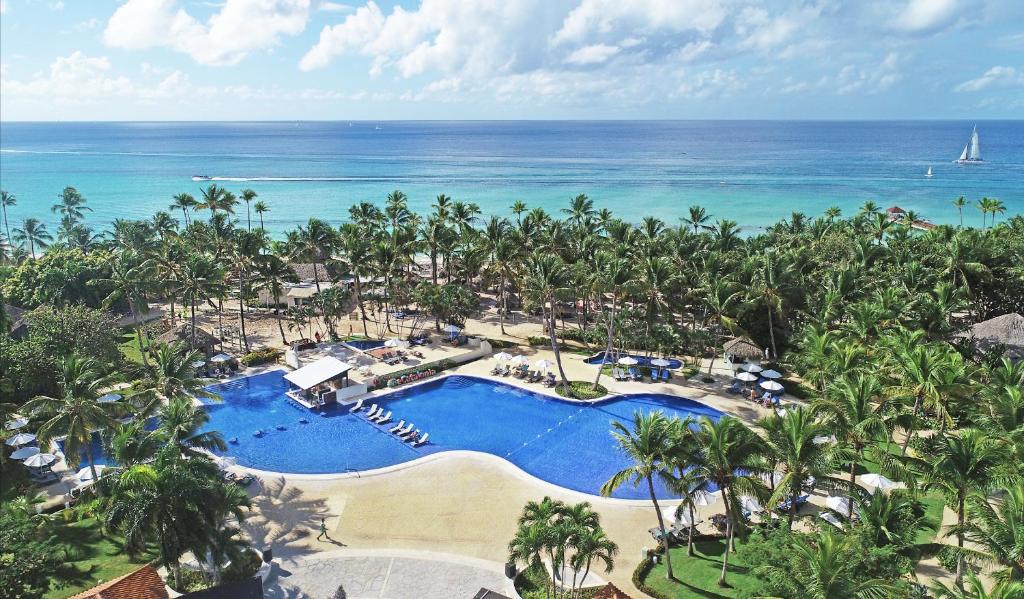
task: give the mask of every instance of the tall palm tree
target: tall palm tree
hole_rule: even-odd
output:
[[[565,264],[557,255],[547,254],[532,256],[527,267],[527,276],[525,284],[527,290],[534,295],[541,307],[542,317],[549,335],[551,347],[554,354],[560,377],[560,383],[568,394],[569,385],[561,360],[561,355],[555,328],[558,307],[557,300],[565,290],[568,283],[568,272]]]
[[[191,320],[191,347],[196,347],[196,307],[202,300],[210,301],[215,297],[219,297],[223,295],[225,288],[223,268],[211,257],[205,254],[193,253],[182,263],[178,272],[180,276],[176,282],[175,291],[190,308]]]
[[[327,222],[316,218],[310,218],[306,226],[299,226],[294,245],[294,251],[297,258],[308,260],[312,263],[316,288],[318,292],[321,290],[318,265],[330,256],[335,243],[336,237],[332,228]]]
[[[362,281],[367,277],[371,276],[372,268],[370,257],[370,229],[365,225],[360,225],[353,223],[345,223],[339,228],[338,249],[353,279],[353,285],[356,301],[364,331],[364,335],[368,335],[367,318],[362,290]]]
[[[972,495],[969,500],[969,517],[952,531],[971,543],[975,547],[958,549],[959,556],[972,563],[982,564],[997,569],[994,574],[998,588],[1024,584],[1024,484],[1018,480],[1002,488],[995,498],[991,499],[981,494]]]
[[[728,558],[733,547],[736,530],[741,521],[740,496],[748,496],[761,499],[769,494],[759,476],[768,472],[761,457],[764,453],[764,444],[760,437],[735,418],[726,415],[717,420],[702,417],[694,434],[697,460],[693,467],[701,477],[715,485],[722,495],[727,523],[727,538],[719,586],[727,586]]]
[[[556,550],[560,549],[553,538],[553,528],[556,522],[566,510],[566,505],[562,502],[546,496],[539,502],[531,501],[526,504],[518,521],[519,531],[531,531],[521,535],[517,533],[517,537],[510,545],[510,552],[514,559],[540,564],[539,552],[543,551],[547,556],[551,565],[551,589],[556,588],[555,572],[556,568]],[[537,555],[529,560],[524,559],[535,550]]]
[[[247,231],[251,231],[251,220],[250,203],[257,198],[257,193],[250,188],[246,188],[241,193],[241,200],[245,203],[246,207],[247,227]]]
[[[710,218],[706,211],[702,206],[696,205],[691,205],[688,210],[689,215],[684,220],[692,227],[695,234],[698,232],[699,227],[703,226]]]
[[[53,205],[51,209],[53,213],[58,213],[67,221],[72,224],[80,222],[84,217],[84,211],[91,211],[91,208],[86,206],[86,199],[73,187],[69,186],[64,188],[58,196],[59,202]]]
[[[119,302],[123,302],[127,304],[131,313],[139,349],[144,365],[148,366],[147,351],[143,341],[141,324],[139,320],[140,315],[149,312],[148,299],[156,284],[154,264],[153,260],[148,258],[142,259],[128,251],[117,253],[109,262],[110,274],[108,278],[95,280],[97,284],[108,286],[111,290],[103,302],[108,309]]]
[[[175,400],[185,400],[204,399],[212,401],[220,401],[220,396],[206,389],[207,382],[197,376],[196,369],[193,364],[203,358],[201,351],[188,349],[183,342],[171,344],[157,344],[152,349],[153,363],[144,368],[143,375],[136,385],[136,392],[129,398],[141,415],[148,416],[159,406]]]
[[[908,347],[897,347],[892,357],[893,371],[896,378],[896,384],[889,388],[889,393],[895,397],[912,397],[913,401],[910,417],[910,426],[901,448],[901,455],[906,455],[906,450],[911,438],[916,435],[916,421],[923,404],[937,404],[943,391],[939,376],[940,372],[945,365],[945,354],[932,346],[915,344]]]
[[[664,478],[668,473],[669,466],[666,459],[671,447],[673,427],[670,420],[660,411],[644,413],[636,411],[633,416],[632,428],[628,428],[619,421],[612,422],[612,435],[618,446],[633,461],[630,466],[618,472],[602,485],[601,494],[608,497],[617,489],[628,482],[635,486],[646,484],[656,514],[664,551],[668,580],[674,580],[669,545],[669,538],[654,486],[654,478]]]
[[[790,262],[774,251],[767,251],[754,274],[752,290],[764,303],[768,321],[768,326],[773,357],[778,357],[775,334],[774,314],[782,315],[785,307],[785,294],[790,283]]]
[[[704,298],[704,306],[707,314],[716,327],[712,335],[714,346],[708,368],[708,374],[711,374],[720,344],[722,331],[734,331],[738,324],[733,316],[734,308],[740,299],[740,293],[731,282],[721,279],[714,279],[707,290],[707,294]]]
[[[1024,595],[1024,583],[1012,582],[989,589],[983,580],[972,571],[968,570],[966,574],[967,586],[962,589],[955,586],[950,587],[939,581],[932,582],[931,592],[939,599],[1021,599]]]
[[[226,188],[220,187],[215,184],[212,184],[201,190],[201,200],[194,207],[195,210],[209,210],[211,213],[211,220],[219,211],[229,215],[234,214],[234,207],[237,203],[237,198],[230,192]]]
[[[93,359],[72,354],[62,359],[57,377],[58,396],[37,396],[24,404],[24,411],[29,414],[38,413],[47,420],[37,430],[38,443],[46,447],[52,439],[64,435],[64,457],[73,466],[78,466],[83,451],[89,464],[90,471],[94,479],[98,478],[92,450],[92,439],[93,431],[102,429],[113,424],[124,407],[117,402],[109,403],[96,402],[101,390],[112,383],[111,376],[103,374],[100,365]]]
[[[963,208],[967,206],[967,201],[964,196],[960,196],[953,201],[953,206],[957,208],[959,216],[960,222],[960,227],[963,228]]]
[[[46,225],[35,218],[25,218],[22,223],[22,227],[13,229],[13,236],[11,239],[23,245],[28,245],[28,249],[33,259],[37,258],[35,250],[37,246],[45,249],[53,239],[51,234],[46,230]]]
[[[14,194],[4,191],[0,191],[0,209],[2,211],[7,240],[12,239],[11,232],[8,221],[7,208],[16,205],[17,199]]]
[[[528,208],[527,204],[521,200],[515,200],[512,205],[511,210],[516,217],[517,224],[517,228],[521,229],[522,225],[522,214],[527,212]]]
[[[260,258],[266,245],[266,237],[262,231],[252,232],[251,230],[243,231],[239,230],[236,235],[235,243],[231,247],[231,260],[238,283],[238,293],[240,328],[241,341],[244,351],[248,352],[250,347],[245,325],[245,305],[247,296],[250,291],[250,275],[256,268],[257,262]]]
[[[270,208],[266,203],[261,200],[257,200],[253,206],[253,210],[258,214],[260,221],[260,229],[265,231],[264,222],[264,214],[270,212]]]
[[[612,355],[614,349],[615,327],[619,301],[626,292],[633,279],[633,271],[628,261],[624,258],[618,257],[611,252],[601,251],[595,255],[594,264],[594,290],[598,298],[602,298],[600,302],[602,311],[606,311],[603,297],[606,293],[611,295],[611,304],[604,316],[606,327],[606,338],[605,355],[606,359]],[[598,368],[593,387],[597,389],[603,368]]]
[[[218,431],[200,431],[210,420],[209,413],[204,407],[196,406],[191,398],[177,396],[171,399],[159,409],[159,424],[155,433],[169,445],[178,449],[182,456],[204,456],[197,450],[209,450],[226,451],[227,445]]]
[[[185,221],[185,225],[187,228],[190,222],[189,214],[189,210],[197,206],[198,204],[194,197],[187,193],[181,193],[174,196],[169,207],[170,210],[181,210]]]
[[[281,295],[284,291],[284,283],[297,281],[297,277],[294,271],[280,257],[273,254],[267,254],[259,258],[256,264],[256,276],[255,281],[258,287],[266,290],[274,300],[276,318],[283,345],[287,343],[282,322]]]

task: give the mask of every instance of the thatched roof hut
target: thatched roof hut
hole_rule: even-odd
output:
[[[208,355],[214,352],[215,347],[221,344],[221,341],[212,334],[205,330],[197,327],[195,333],[195,342],[193,346],[192,326],[191,323],[186,322],[160,335],[156,338],[156,342],[163,344],[171,344],[180,342],[184,343],[187,347],[201,351]]]
[[[631,597],[611,583],[608,583],[598,591],[593,597],[593,599],[631,599]]]
[[[764,351],[756,343],[746,336],[740,336],[732,339],[726,342],[723,347],[724,352],[729,355],[735,357],[751,359],[758,359],[764,357]]]
[[[973,342],[977,349],[984,352],[1000,346],[1005,347],[1005,355],[1016,360],[1024,359],[1024,316],[1017,313],[1010,313],[987,320],[973,325],[960,336]]]

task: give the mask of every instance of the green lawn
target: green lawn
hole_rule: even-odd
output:
[[[133,332],[129,331],[122,334],[118,346],[121,352],[128,361],[140,365],[143,363],[136,336]]]
[[[550,599],[550,591],[546,591],[550,586],[550,581],[547,570],[539,566],[531,566],[523,571],[515,578],[514,585],[517,591],[523,599]],[[588,599],[598,592],[601,587],[590,587],[582,589],[578,599]]]
[[[63,599],[74,595],[103,582],[122,576],[137,569],[154,558],[152,554],[141,555],[137,561],[132,560],[125,554],[121,541],[100,535],[99,523],[94,519],[87,519],[78,522],[56,527],[58,540],[65,548],[68,553],[68,562],[65,569],[55,576],[53,583],[54,588],[45,595],[45,599]]]
[[[665,565],[663,561],[652,568],[644,580],[646,585],[665,596],[679,599],[734,598],[744,591],[750,591],[756,586],[756,578],[750,573],[746,564],[736,558],[736,552],[730,553],[727,581],[731,586],[727,588],[718,587],[717,583],[720,575],[725,544],[723,540],[695,542],[696,555],[692,558],[688,556],[686,546],[671,548],[671,554],[674,574],[677,581],[667,581]],[[743,544],[737,541],[738,546]]]

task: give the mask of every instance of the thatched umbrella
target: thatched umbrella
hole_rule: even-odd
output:
[[[763,350],[754,342],[749,337],[741,336],[732,339],[726,342],[723,347],[724,352],[730,356],[748,359],[758,359],[763,358],[764,354]]]
[[[987,320],[976,324],[960,335],[974,342],[976,348],[981,351],[988,351],[993,348],[1002,346],[1006,348],[1005,355],[1014,359],[1024,359],[1024,317],[1016,313],[1010,313]]]
[[[186,347],[199,350],[208,355],[212,352],[215,347],[221,343],[214,335],[201,328],[197,327],[195,333],[195,342],[193,346],[192,328],[190,323],[184,323],[160,335],[156,339],[157,342],[163,344],[184,343]]]

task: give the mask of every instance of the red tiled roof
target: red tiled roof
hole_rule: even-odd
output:
[[[628,595],[616,587],[611,583],[609,583],[596,593],[591,599],[631,599]]]
[[[897,206],[894,206],[887,209],[887,212],[892,213],[905,213],[905,211]]]
[[[163,580],[151,565],[147,565],[124,576],[99,585],[82,593],[75,595],[70,599],[170,599]]]

